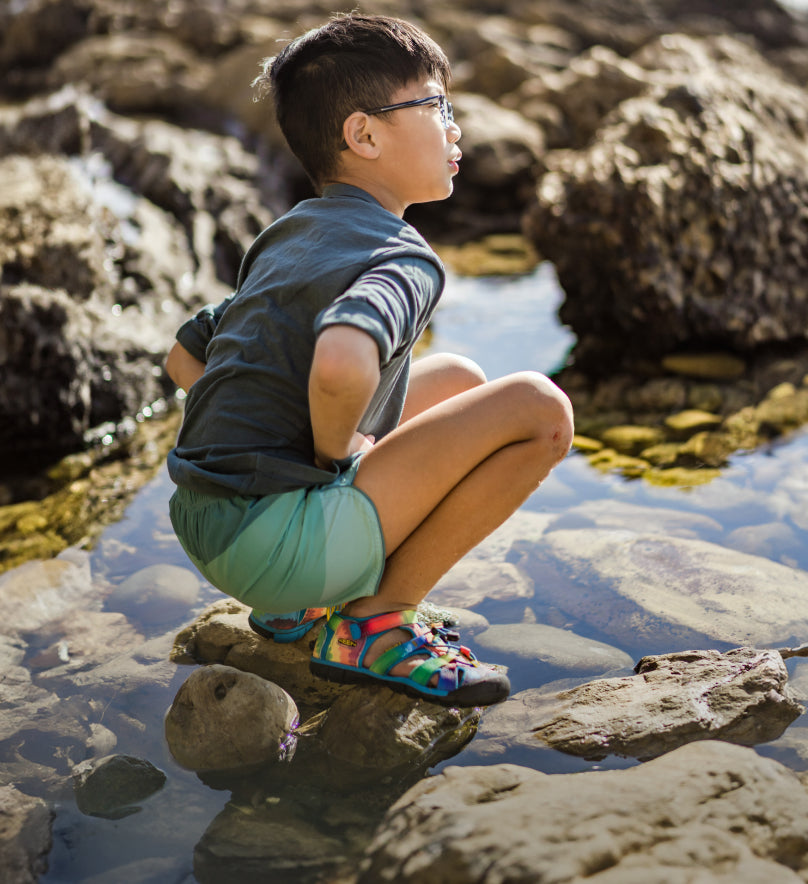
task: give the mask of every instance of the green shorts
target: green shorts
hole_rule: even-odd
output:
[[[179,487],[170,500],[170,517],[179,541],[196,567],[215,587],[255,609],[277,613],[288,613],[303,608],[333,606],[376,593],[385,563],[385,547],[377,510],[369,497],[352,485],[358,465],[358,460],[332,483],[259,498],[213,496]]]

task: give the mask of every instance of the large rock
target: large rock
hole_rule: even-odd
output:
[[[160,370],[177,326],[201,303],[220,300],[231,288],[240,258],[250,241],[273,216],[261,205],[255,184],[259,162],[233,139],[184,129],[158,121],[134,121],[110,114],[94,99],[68,86],[55,95],[0,110],[0,154],[9,153],[0,162],[0,225],[4,234],[0,254],[0,301],[4,381],[0,402],[0,451],[44,455],[79,448],[138,414],[174,389]]]
[[[125,755],[112,755],[78,764],[73,772],[74,792],[78,808],[85,814],[114,819],[126,816],[139,810],[138,804],[163,787],[167,776],[147,760]]]
[[[590,759],[612,754],[640,758],[655,757],[692,741],[717,739],[748,746],[776,740],[803,711],[788,687],[788,674],[779,652],[740,648],[722,654],[716,651],[696,651],[643,658],[636,667],[637,675],[599,680],[556,692],[544,687],[521,692],[486,717],[478,752],[500,752],[503,742],[533,748],[548,747]]]
[[[804,826],[808,794],[791,771],[745,748],[711,741],[682,748],[634,769],[551,776],[513,765],[448,769],[412,788],[392,807],[368,849],[359,874],[359,884],[407,883],[431,879],[446,884],[492,884],[504,881],[551,881],[562,884],[592,879],[605,884],[697,880],[709,884],[732,881],[747,884],[770,881],[799,883],[808,877],[808,835]]]
[[[53,814],[42,800],[25,795],[10,785],[0,787],[0,867],[3,871],[3,880],[9,884],[35,884],[47,870],[47,856],[51,849],[52,837],[51,829]]]
[[[558,150],[544,157],[548,170],[538,184],[536,205],[528,212],[527,229],[539,252],[555,262],[567,299],[560,313],[580,337],[577,361],[600,354],[657,356],[697,342],[742,350],[805,336],[808,325],[808,234],[798,218],[808,195],[805,155],[808,148],[808,94],[767,63],[750,45],[725,37],[700,40],[673,34],[641,49],[621,81],[629,98],[615,92],[616,106],[604,108],[593,137],[579,150]],[[560,95],[573,92],[579,84],[573,79]],[[601,61],[608,71],[618,66],[615,61]],[[592,132],[595,123],[583,123]]]

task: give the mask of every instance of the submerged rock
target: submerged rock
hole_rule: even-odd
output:
[[[106,757],[85,762],[74,768],[73,775],[74,792],[78,808],[85,814],[113,819],[124,817],[140,809],[136,805],[163,787],[167,775],[146,760],[126,755],[112,755]]]
[[[294,745],[294,732],[299,720],[297,708],[292,698],[278,686],[256,675],[225,666],[215,664],[195,670],[181,687],[165,718],[165,734],[172,755],[184,767],[199,771],[232,769],[283,759]]]
[[[803,882],[808,874],[808,834],[803,823],[808,812],[808,794],[792,772],[746,748],[710,741],[688,746],[630,770],[598,771],[552,776],[514,765],[450,768],[410,789],[389,811],[368,848],[358,876],[358,884],[414,884],[430,878],[446,884],[492,884],[504,881],[549,881],[564,884],[590,879],[617,884],[639,881],[761,882]]]

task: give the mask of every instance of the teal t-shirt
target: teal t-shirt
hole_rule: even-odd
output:
[[[315,467],[308,403],[308,378],[317,334],[330,325],[348,324],[370,333],[379,347],[381,381],[358,430],[381,439],[399,424],[407,387],[411,349],[427,325],[442,292],[445,278],[442,262],[414,228],[384,208],[364,190],[337,183],[325,188],[322,197],[303,201],[261,233],[244,256],[235,294],[216,307],[206,307],[179,329],[177,340],[195,357],[207,363],[204,374],[190,389],[178,442],[167,458],[172,481],[192,490],[221,495],[261,496],[332,481],[342,465],[335,463],[332,473]]]

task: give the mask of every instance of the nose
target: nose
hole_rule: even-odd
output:
[[[462,132],[457,122],[451,121],[447,129],[447,134],[446,136],[449,143],[455,143],[460,139]]]

